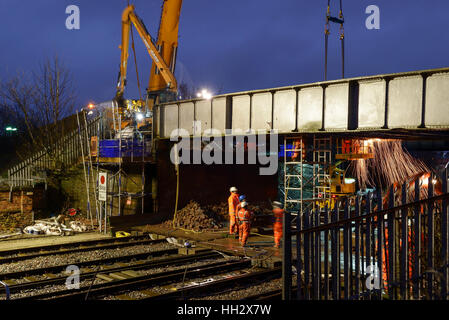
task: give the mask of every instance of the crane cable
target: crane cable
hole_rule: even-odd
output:
[[[328,3],[326,15],[325,34],[325,67],[324,65],[325,71],[325,82],[327,79],[327,73],[328,55],[328,40],[330,32],[329,30],[330,6],[330,0],[328,0]]]
[[[133,31],[133,27],[131,23],[130,28],[131,35],[132,45],[131,43],[133,52],[135,66],[136,72],[137,82],[139,93],[139,97],[142,102],[142,96],[140,84],[137,61],[135,49]],[[129,7],[129,0],[127,0],[127,4]]]
[[[344,41],[345,37],[344,30],[344,20],[342,4],[342,0],[340,0],[340,8],[339,17],[342,22],[340,24],[340,29],[339,31],[341,43],[342,53],[342,78],[346,77],[345,76],[345,52]]]
[[[330,9],[330,0],[328,0],[328,4],[326,13],[325,34],[325,64],[324,66],[325,80],[327,80],[328,56],[328,40],[330,32],[330,22],[340,23],[340,28],[339,33],[340,37],[339,38],[341,42],[342,56],[342,78],[346,77],[345,76],[345,63],[344,44],[344,40],[345,36],[344,31],[344,18],[342,4],[342,0],[340,0],[340,9],[338,18],[331,16]]]
[[[138,69],[136,54],[135,50],[134,41],[133,32],[133,28],[131,25],[131,29],[132,47],[133,53],[135,66],[136,72],[137,82],[139,93],[140,100],[142,100],[142,96],[140,84]]]

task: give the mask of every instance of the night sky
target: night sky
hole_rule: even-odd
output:
[[[176,74],[179,83],[185,82],[191,86],[209,88],[214,94],[284,86],[324,80],[324,26],[327,0],[185,0],[182,8],[179,32],[179,47]],[[0,81],[19,72],[36,69],[45,58],[57,55],[73,74],[79,104],[111,100],[114,96],[120,58],[121,14],[126,5],[126,0],[0,0],[1,23],[0,36]],[[346,77],[351,77],[445,67],[449,66],[449,40],[447,16],[449,5],[448,0],[368,0],[343,0],[346,38]],[[137,14],[142,18],[153,37],[157,36],[162,0],[133,0]],[[338,26],[334,24],[331,28],[329,52],[329,79],[340,79],[340,43],[338,39]],[[135,34],[138,64],[143,88],[147,86],[151,62],[139,37]],[[79,5],[81,15],[80,30],[68,30],[65,26],[67,5]],[[366,7],[373,4],[380,8],[380,30],[369,30],[365,27]],[[130,50],[126,97],[138,98],[133,58]],[[332,14],[338,15],[338,1],[332,0]]]

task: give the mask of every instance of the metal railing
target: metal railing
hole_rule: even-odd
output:
[[[89,147],[86,137],[86,133],[89,137],[97,134],[97,126],[100,118],[98,117],[87,121],[87,131],[84,124],[65,135],[58,141],[47,149],[42,150],[35,153],[31,156],[23,161],[12,167],[8,171],[8,179],[10,187],[32,186],[37,183],[46,181],[46,171],[53,170],[61,166],[66,168],[78,162],[82,154],[81,147],[86,155]],[[80,143],[79,134],[82,138]]]
[[[449,260],[449,232],[448,228],[449,214],[448,174],[447,170],[438,178],[432,175],[424,180],[419,178],[412,182],[390,187],[383,197],[380,190],[364,195],[360,195],[351,200],[335,201],[331,208],[326,207],[314,211],[306,210],[302,217],[297,216],[295,223],[296,229],[290,224],[291,214],[286,213],[284,219],[283,299],[288,300],[293,298],[309,300],[372,299],[427,299],[432,300],[447,299],[449,288],[448,274]],[[296,269],[296,294],[292,297],[292,269],[294,262]],[[292,245],[296,246],[292,258]],[[292,242],[292,235],[296,236]]]

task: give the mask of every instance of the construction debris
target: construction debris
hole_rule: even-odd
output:
[[[184,208],[178,211],[174,220],[169,220],[163,223],[165,226],[192,230],[197,231],[203,231],[209,229],[216,230],[223,227],[226,222],[229,221],[228,204],[224,202],[217,204],[201,206],[200,204],[194,201],[190,201]],[[271,210],[264,204],[253,204],[248,206],[251,211],[257,216],[265,216],[271,214]]]
[[[62,220],[57,218],[38,220],[36,220],[34,225],[27,226],[23,230],[24,233],[37,235],[41,234],[52,235],[71,235],[75,232],[83,232],[88,231],[88,227],[80,221],[70,221],[69,224],[70,227],[68,227],[64,224],[60,222]]]
[[[207,229],[218,229],[222,227],[220,223],[217,218],[218,214],[214,217],[209,217],[206,212],[206,211],[202,209],[198,203],[194,201],[190,201],[185,207],[177,212],[174,221],[168,220],[164,224],[171,227],[172,225],[176,228],[183,228],[196,231],[201,231]]]
[[[78,232],[84,232],[88,230],[88,227],[86,225],[79,221],[70,221],[69,225],[72,230]]]

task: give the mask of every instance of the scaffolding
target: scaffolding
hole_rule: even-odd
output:
[[[305,153],[304,146],[304,142],[301,136],[297,137],[292,137],[284,136],[284,205],[285,209],[290,211],[294,214],[296,212],[303,213],[303,187],[304,183],[303,174],[304,167],[303,166],[303,161]]]
[[[322,208],[323,208],[326,203],[329,204],[331,200],[331,188],[330,167],[332,164],[332,137],[318,137],[314,136],[313,139],[313,200],[313,208],[315,209],[317,205]]]
[[[118,108],[117,103],[113,102],[111,107],[102,111],[100,116],[101,120],[97,125],[96,135],[86,135],[86,143],[88,147],[87,155],[82,155],[83,159],[84,177],[86,182],[87,206],[88,215],[92,217],[92,211],[91,200],[95,201],[96,219],[100,232],[107,233],[109,216],[124,216],[124,205],[130,205],[133,199],[140,200],[141,214],[144,214],[145,198],[145,164],[151,162],[152,138],[152,117],[144,118],[139,122],[133,119],[134,113],[127,114]],[[139,167],[141,179],[139,191],[132,192],[128,191],[130,183],[139,188],[139,183],[128,175],[122,167],[126,164],[133,164]],[[100,201],[97,196],[99,183],[98,176],[100,172],[107,172],[107,180],[106,201]],[[91,181],[95,182],[93,188],[94,199],[90,198]],[[94,168],[97,174],[95,178],[94,174]]]
[[[332,138],[325,138],[313,136],[313,143],[309,153],[307,153],[307,140],[302,136],[284,136],[284,175],[283,179],[284,185],[284,204],[285,208],[295,214],[299,213],[301,215],[307,210],[313,210],[318,207],[323,208],[325,203],[330,203],[331,197],[331,181],[329,171],[333,159],[332,154]]]

